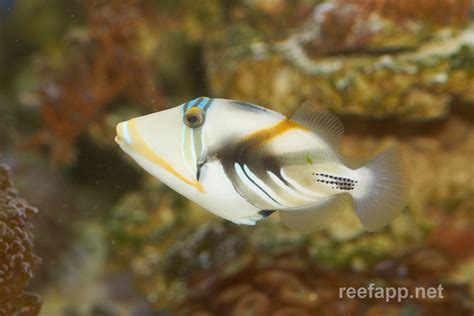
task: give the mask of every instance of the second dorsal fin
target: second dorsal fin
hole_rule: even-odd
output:
[[[344,130],[343,124],[338,117],[326,110],[317,110],[313,104],[309,102],[305,102],[300,106],[292,116],[291,119],[307,128],[327,142],[331,146],[335,149],[338,149]]]

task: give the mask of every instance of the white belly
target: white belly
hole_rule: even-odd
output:
[[[254,225],[257,220],[262,219],[258,212],[260,210],[248,202],[237,193],[232,184],[226,176],[222,166],[218,161],[208,163],[202,167],[200,181],[204,188],[205,192],[199,192],[193,187],[186,184],[164,169],[156,165],[148,160],[133,152],[130,152],[131,157],[135,160],[147,171],[174,190],[200,206],[223,218],[238,224]]]
[[[226,176],[222,166],[217,160],[206,164],[201,171],[201,177],[200,181],[204,187],[206,193],[195,195],[195,202],[215,214],[221,217],[239,224],[254,225],[257,220],[262,219],[258,212],[260,210],[248,202],[236,192],[232,184]]]

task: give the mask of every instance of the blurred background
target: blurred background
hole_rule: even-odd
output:
[[[83,0],[0,0],[0,165],[0,244],[0,315],[144,315],[388,315],[472,315],[474,287],[474,2],[470,0],[293,0],[207,0],[197,1]],[[273,215],[253,228],[228,223],[184,199],[141,170],[114,142],[116,124],[129,118],[175,106],[201,95],[242,100],[269,107],[289,116],[306,99],[338,114],[346,126],[341,151],[355,167],[392,145],[400,146],[410,174],[410,202],[401,216],[379,233],[365,233],[354,214],[346,214],[327,229],[307,236],[291,232]],[[371,283],[382,286],[426,287],[444,285],[444,298],[395,300],[338,298],[338,287],[366,286]]]

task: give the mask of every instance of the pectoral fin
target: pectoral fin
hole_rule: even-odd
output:
[[[291,208],[279,210],[280,217],[284,224],[291,229],[301,233],[311,233],[324,227],[340,214],[347,208],[353,208],[352,198],[350,194],[346,193],[340,193],[311,204],[300,207]]]

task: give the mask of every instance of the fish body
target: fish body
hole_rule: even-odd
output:
[[[303,104],[290,119],[277,112],[249,103],[232,100],[201,97],[173,108],[129,120],[118,124],[116,140],[120,147],[148,172],[182,195],[221,217],[239,224],[253,224],[277,211],[285,225],[297,231],[308,233],[323,227],[345,209],[355,209],[362,224],[369,231],[376,230],[392,221],[405,207],[407,196],[406,182],[402,162],[396,150],[390,150],[380,155],[363,167],[354,170],[347,166],[338,151],[339,143],[343,133],[342,123],[337,117],[327,112],[316,111],[310,104]]]

